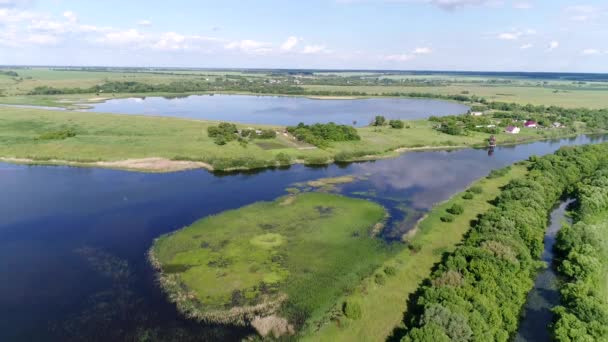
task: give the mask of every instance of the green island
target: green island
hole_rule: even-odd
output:
[[[393,253],[382,241],[371,237],[374,227],[385,219],[385,210],[379,205],[368,201],[324,193],[303,193],[283,197],[271,202],[261,202],[205,218],[184,229],[158,238],[150,251],[150,259],[160,272],[160,284],[184,315],[207,322],[255,326],[261,334],[292,334],[308,321],[317,319],[334,305],[338,298],[348,292],[365,277],[370,274]]]

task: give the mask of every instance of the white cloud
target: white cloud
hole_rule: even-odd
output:
[[[59,38],[53,35],[45,34],[32,34],[27,37],[26,42],[38,45],[54,45],[58,43],[59,42]]]
[[[141,44],[147,40],[146,36],[135,29],[131,29],[123,31],[118,31],[110,32],[105,34],[100,38],[96,41],[103,44],[114,45],[128,45],[133,46],[133,44]]]
[[[584,49],[582,52],[583,55],[599,55],[603,53],[599,50],[591,48],[587,48],[589,49]]]
[[[561,44],[557,41],[552,41],[549,43],[548,50],[551,51],[557,49],[560,45]]]
[[[149,20],[140,20],[136,23],[140,26],[144,26],[145,27],[153,25],[151,24],[153,23]]]
[[[328,52],[325,46],[323,45],[308,45],[303,48],[302,53],[307,54],[314,54]]]
[[[387,55],[382,58],[386,61],[395,62],[404,62],[409,61],[415,58],[413,55],[409,54],[394,54],[392,55]]]
[[[423,55],[432,53],[432,49],[428,47],[419,47],[414,49],[413,54],[419,55]]]
[[[534,45],[529,43],[527,44],[521,45],[520,48],[521,49],[523,50],[532,48],[533,46]]]
[[[524,30],[514,30],[506,32],[499,33],[497,36],[498,39],[505,40],[517,40],[523,37],[535,35],[537,34],[536,30],[532,29],[526,29]]]
[[[5,7],[13,7],[29,5],[32,2],[29,0],[0,0],[0,8]]]
[[[225,45],[225,48],[229,50],[239,50],[246,53],[259,54],[269,53],[272,49],[272,44],[269,43],[252,40],[247,39],[247,40],[234,41],[229,43]]]
[[[287,38],[287,40],[280,46],[281,50],[286,51],[290,51],[298,44],[300,40],[299,38],[294,36],[291,36]]]
[[[71,11],[67,11],[63,13],[63,15],[69,22],[73,23],[77,22],[77,17],[75,13]]]

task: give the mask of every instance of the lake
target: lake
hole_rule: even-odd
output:
[[[377,114],[390,119],[423,119],[432,115],[441,116],[466,113],[470,107],[458,103],[431,99],[384,98],[330,100],[313,99],[304,97],[236,95],[193,95],[193,96],[169,98],[165,97],[157,97],[114,99],[95,104],[85,104],[92,107],[86,111],[113,113],[150,115],[197,119],[229,121],[256,124],[263,124],[287,126],[303,122],[307,124],[333,122],[340,124],[352,125],[356,120],[356,126],[367,126]]]
[[[444,200],[492,170],[535,155],[552,153],[561,146],[605,142],[608,137],[580,137],[497,148],[492,155],[485,150],[467,149],[451,151],[412,152],[393,159],[314,168],[297,165],[285,170],[271,169],[250,173],[215,175],[203,170],[196,170],[165,174],[150,174],[102,169],[44,166],[25,166],[0,163],[0,243],[0,317],[0,341],[102,341],[153,338],[170,341],[237,340],[251,333],[250,329],[204,325],[183,319],[156,285],[153,272],[145,258],[154,238],[187,225],[202,217],[262,200],[271,200],[286,193],[285,189],[298,182],[343,175],[366,176],[361,181],[340,186],[339,193],[371,199],[384,204],[395,215],[383,236],[388,243],[413,226],[413,222],[436,203]]]

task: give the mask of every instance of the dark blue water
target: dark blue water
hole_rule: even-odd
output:
[[[388,239],[397,237],[413,225],[412,218],[422,214],[435,203],[446,199],[489,171],[529,157],[551,153],[561,146],[602,142],[606,137],[582,137],[499,148],[490,156],[487,151],[470,149],[447,152],[443,151],[409,153],[394,159],[319,168],[295,166],[287,170],[267,170],[253,174],[214,175],[202,170],[197,170],[166,174],[150,174],[98,169],[0,164],[0,295],[0,341],[112,341],[149,339],[182,341],[197,340],[236,340],[250,333],[247,329],[202,325],[181,318],[156,285],[145,255],[155,237],[187,225],[202,217],[262,200],[271,200],[282,195],[293,183],[342,175],[368,175],[366,180],[341,186],[341,193],[371,198],[386,205],[394,216],[394,227],[389,227],[383,235]],[[406,206],[408,210],[401,210],[396,206]]]
[[[465,113],[470,108],[458,103],[428,99],[382,98],[335,100],[321,100],[302,97],[234,95],[207,95],[172,98],[156,97],[116,99],[97,104],[91,104],[92,108],[88,111],[130,114],[137,114],[199,119],[230,121],[254,124],[293,125],[303,122],[307,124],[331,122],[348,125],[367,126],[377,114],[392,119],[418,119],[427,118],[432,115],[439,116]]]

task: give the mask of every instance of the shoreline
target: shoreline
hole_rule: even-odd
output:
[[[409,147],[402,147],[379,154],[363,156],[343,161],[338,161],[329,158],[326,163],[318,164],[308,163],[304,160],[296,159],[289,165],[267,165],[263,167],[251,168],[242,167],[217,170],[211,165],[202,161],[188,160],[177,160],[160,157],[153,157],[131,158],[123,160],[84,162],[56,159],[33,159],[29,158],[0,156],[0,162],[20,165],[43,166],[63,166],[106,169],[132,172],[155,173],[168,173],[202,169],[212,173],[217,172],[225,173],[254,171],[281,168],[288,168],[293,165],[318,166],[328,166],[333,164],[346,163],[368,162],[378,160],[396,158],[403,154],[410,152],[441,151],[472,149],[484,149],[488,147],[477,144],[471,145],[452,145]],[[564,139],[588,135],[602,135],[608,132],[582,132],[578,134],[571,134],[555,137],[547,137],[536,139],[528,139],[517,142],[510,142],[496,145],[497,147],[506,146],[514,146],[557,139]]]

